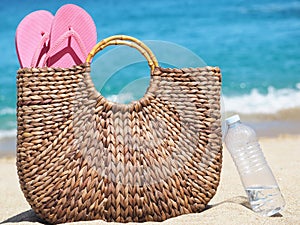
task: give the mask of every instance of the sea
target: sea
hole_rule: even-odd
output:
[[[15,34],[17,26],[25,16],[36,10],[47,10],[54,14],[62,5],[70,3],[78,5],[87,11],[92,17],[97,28],[98,41],[109,36],[117,34],[124,34],[132,36],[144,41],[152,47],[161,65],[165,66],[186,67],[194,67],[206,65],[221,67],[222,76],[222,113],[224,117],[234,114],[239,114],[261,132],[270,133],[284,129],[288,132],[299,132],[300,110],[300,1],[294,0],[221,0],[217,1],[205,0],[186,0],[182,1],[166,0],[137,1],[129,0],[50,1],[30,0],[2,0],[0,7],[0,77],[0,153],[6,149],[15,150],[15,139],[17,126],[16,119],[16,72],[20,68],[15,48]],[[109,99],[121,102],[126,102],[140,98],[146,90],[150,78],[148,65],[136,61],[116,68],[114,62],[109,56],[123,55],[111,47],[95,58],[92,77],[98,91]],[[113,68],[117,69],[113,73],[105,74],[104,68]],[[182,53],[165,51],[169,47]],[[126,60],[125,56],[117,61]],[[193,61],[189,57],[198,59]]]

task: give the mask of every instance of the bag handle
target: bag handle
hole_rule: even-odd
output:
[[[152,52],[144,43],[137,39],[133,37],[125,35],[115,35],[104,39],[95,45],[88,55],[86,61],[87,63],[91,63],[92,58],[100,51],[104,49],[106,47],[112,45],[126,45],[133,48],[137,49],[146,59],[148,62],[149,67],[151,68],[151,72],[153,72],[156,67],[159,67],[158,62],[156,58]]]

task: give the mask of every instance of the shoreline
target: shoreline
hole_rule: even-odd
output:
[[[248,125],[254,129],[259,139],[268,137],[270,138],[274,138],[282,136],[296,136],[300,135],[300,121],[277,121],[275,120],[265,121],[245,120],[245,122],[244,123]]]
[[[253,128],[256,132],[258,139],[272,138],[276,138],[284,136],[300,136],[300,120],[296,120],[290,119],[282,120],[280,121],[271,119],[267,120],[256,119],[252,117],[250,118],[244,115],[240,115],[242,122],[248,125]],[[17,140],[16,136],[8,136],[0,138],[0,157],[14,157],[16,153]],[[230,113],[225,117],[227,118],[235,113]]]
[[[16,137],[5,137],[0,139],[0,158],[3,157],[14,157],[16,153],[16,149],[17,139]]]

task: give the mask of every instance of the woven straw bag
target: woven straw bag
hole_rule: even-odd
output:
[[[17,167],[21,188],[27,200],[37,215],[50,223],[57,223],[101,219],[107,221],[129,222],[160,221],[183,214],[201,212],[214,195],[219,183],[222,161],[222,149],[220,111],[220,99],[221,77],[220,70],[216,67],[169,69],[159,67],[155,57],[148,47],[138,40],[128,36],[118,35],[105,39],[98,43],[88,56],[86,63],[70,68],[25,68],[18,70],[17,81],[18,99],[17,108],[18,131],[17,154]],[[125,104],[110,102],[97,92],[90,77],[90,63],[95,54],[109,45],[127,45],[137,49],[146,57],[151,70],[151,78],[149,86],[145,94],[140,100]]]

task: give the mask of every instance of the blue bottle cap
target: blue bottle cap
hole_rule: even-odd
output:
[[[240,119],[239,115],[236,115],[232,116],[226,119],[226,121],[227,125],[230,125],[236,122],[240,121]]]

